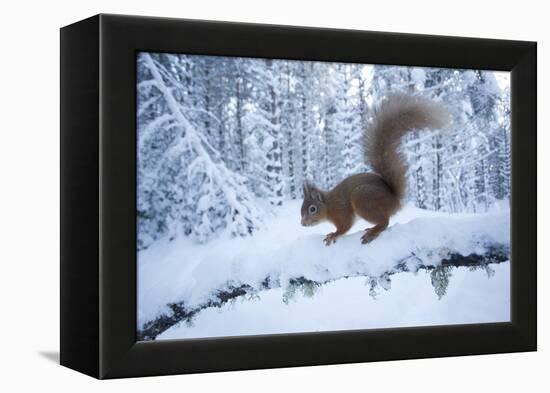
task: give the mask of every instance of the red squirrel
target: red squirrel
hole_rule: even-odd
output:
[[[393,95],[385,99],[376,111],[370,125],[363,131],[361,145],[365,160],[370,163],[374,173],[362,173],[349,176],[329,191],[323,191],[307,181],[303,187],[304,198],[301,209],[301,225],[311,226],[327,220],[336,225],[336,231],[326,235],[324,241],[327,246],[333,243],[349,230],[358,216],[375,225],[366,229],[361,239],[362,244],[369,243],[388,227],[390,217],[400,210],[406,191],[406,176],[407,166],[405,158],[400,151],[400,142],[404,135],[413,130],[445,128],[450,120],[447,110],[441,105],[422,97],[403,95]]]

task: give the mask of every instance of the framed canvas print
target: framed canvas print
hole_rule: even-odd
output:
[[[536,351],[536,43],[527,42],[107,15],[99,15],[61,29],[61,364],[98,378],[106,378],[525,351]]]

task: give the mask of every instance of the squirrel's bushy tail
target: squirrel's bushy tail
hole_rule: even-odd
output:
[[[424,97],[401,95],[392,95],[385,99],[375,112],[372,122],[363,132],[362,145],[366,161],[372,166],[373,170],[381,176],[392,189],[400,200],[404,197],[406,190],[406,175],[407,167],[405,158],[400,151],[400,142],[403,136],[408,132],[415,129],[438,128],[443,128],[449,123],[450,117],[445,107]]]

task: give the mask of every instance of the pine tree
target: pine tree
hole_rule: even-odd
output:
[[[222,229],[227,230],[236,237],[249,234],[260,225],[261,213],[254,204],[252,194],[248,191],[244,177],[232,172],[222,163],[218,153],[207,140],[206,135],[198,130],[185,115],[187,104],[193,108],[198,104],[194,99],[187,100],[172,93],[179,85],[167,64],[149,54],[141,54],[138,62],[140,75],[146,83],[140,93],[156,97],[154,102],[160,102],[156,112],[157,117],[150,122],[142,121],[143,127],[139,129],[138,163],[138,197],[139,242],[141,247],[146,247],[150,242],[163,235],[174,237],[180,235],[191,236],[199,242],[205,242]],[[138,105],[141,111],[145,111],[144,107],[138,97]],[[153,139],[159,138],[163,142],[161,148]],[[171,58],[167,61],[171,64],[176,58]],[[144,103],[150,102],[154,98],[150,97]],[[153,133],[154,137],[146,138]]]

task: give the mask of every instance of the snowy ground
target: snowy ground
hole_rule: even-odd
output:
[[[456,252],[466,255],[476,252],[482,253],[488,243],[509,244],[509,210],[504,208],[484,214],[444,214],[407,207],[393,218],[392,227],[369,245],[361,245],[359,240],[363,229],[370,225],[359,220],[348,234],[331,247],[324,247],[322,240],[325,234],[334,230],[330,224],[306,228],[299,225],[299,201],[291,201],[279,210],[276,216],[267,219],[267,228],[248,238],[236,239],[223,237],[205,245],[196,245],[185,239],[161,241],[138,255],[138,327],[164,313],[170,313],[165,304],[182,301],[189,307],[195,307],[208,301],[216,291],[234,285],[247,284],[258,289],[266,276],[280,281],[282,289],[263,290],[256,301],[237,301],[220,309],[205,309],[195,317],[191,327],[184,323],[170,329],[158,338],[200,337],[226,335],[280,333],[305,331],[499,321],[509,320],[509,262],[494,267],[495,273],[489,280],[485,271],[471,271],[463,268],[453,269],[447,294],[439,301],[426,273],[400,273],[392,276],[392,290],[379,293],[376,301],[369,296],[369,286],[365,286],[365,278],[339,279],[345,276],[367,275],[377,277],[394,267],[397,262],[410,256],[412,250],[425,261],[437,263],[446,252]],[[318,281],[337,280],[324,286],[311,298],[298,295],[286,303],[282,301],[287,281],[301,276]],[[424,254],[426,250],[438,250],[436,255]]]

